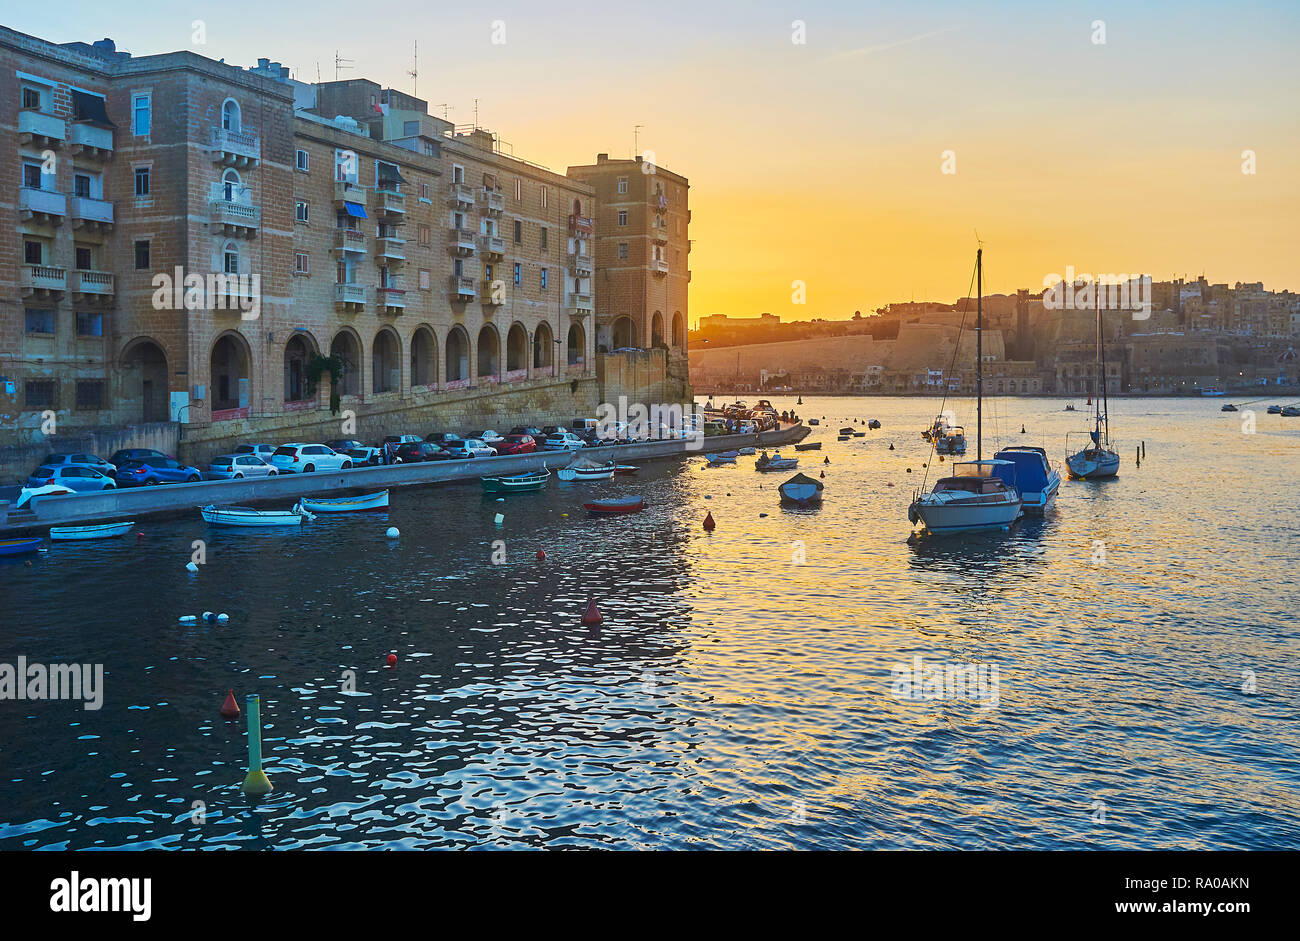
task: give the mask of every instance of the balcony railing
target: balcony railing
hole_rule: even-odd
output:
[[[74,154],[96,157],[107,157],[113,154],[113,133],[111,129],[83,122],[73,122],[69,128],[69,141]]]
[[[449,191],[450,201],[463,208],[473,208],[475,201],[475,196],[474,189],[469,184],[452,182],[449,186]]]
[[[21,143],[37,142],[43,145],[58,148],[66,141],[67,127],[63,118],[35,110],[19,110],[18,117],[18,130]]]
[[[523,381],[527,379],[527,368],[522,369],[508,370],[504,375],[504,381],[508,383],[511,382]]]
[[[337,207],[346,202],[352,202],[364,205],[366,201],[366,188],[355,182],[343,181],[336,181],[334,185],[334,201]]]
[[[479,246],[484,255],[491,257],[503,257],[505,250],[505,240],[501,237],[486,235],[482,235],[479,239]]]
[[[482,208],[485,213],[491,215],[499,215],[504,211],[505,203],[505,198],[503,193],[493,190],[483,189],[483,198],[484,202]]]
[[[476,236],[474,232],[464,229],[451,229],[451,236],[453,249],[457,254],[470,255],[474,253],[476,246]]]
[[[453,300],[462,299],[473,299],[476,295],[476,284],[474,278],[452,275],[449,280],[449,293]]]
[[[112,229],[114,222],[114,204],[109,201],[80,196],[71,196],[69,202],[69,211],[75,228],[85,227],[91,229]]]
[[[333,248],[337,251],[357,253],[367,253],[366,236],[362,229],[335,229]]]
[[[247,237],[254,236],[260,227],[260,207],[224,199],[210,199],[210,212],[211,224],[229,235],[241,235]]]
[[[62,293],[66,291],[67,283],[67,270],[62,267],[43,265],[23,265],[21,271],[21,290],[24,295]]]
[[[237,131],[219,127],[213,129],[211,151],[214,162],[232,166],[256,166],[260,160],[260,139],[256,133],[245,130]]]
[[[665,244],[669,239],[667,227],[657,226],[659,227],[652,226],[651,231],[651,236],[654,242],[661,244]]]
[[[485,280],[481,282],[481,291],[482,303],[492,307],[501,306],[505,303],[504,290],[504,282],[499,280],[491,281]],[[499,294],[496,289],[499,285],[502,289]]]
[[[401,238],[390,236],[377,236],[375,241],[376,253],[377,257],[384,259],[390,264],[402,264],[405,260],[404,248],[405,240]]]
[[[360,284],[350,283],[337,283],[335,287],[335,301],[337,305],[347,309],[359,309],[366,304],[366,287]]]
[[[405,213],[405,195],[396,191],[384,189],[375,189],[375,207],[377,212],[384,216],[397,217],[403,217]]]
[[[594,307],[593,297],[590,294],[572,293],[569,296],[569,307],[572,312],[585,314],[593,312]]]
[[[658,259],[650,262],[651,271],[657,275],[666,275],[669,270],[667,260]]]
[[[402,287],[394,285],[382,285],[377,287],[376,292],[377,303],[382,308],[391,312],[402,312],[405,308],[405,291]]]
[[[22,186],[19,190],[19,204],[21,213],[24,219],[35,218],[40,221],[48,221],[58,225],[66,215],[66,199],[65,194],[52,190]]]
[[[594,271],[591,256],[587,254],[574,252],[569,254],[569,270],[575,274],[582,274],[589,275]]]
[[[75,293],[90,298],[112,298],[115,294],[115,278],[112,273],[94,270],[75,270],[70,272],[71,284],[71,290]]]

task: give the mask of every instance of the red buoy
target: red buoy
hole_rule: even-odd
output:
[[[391,653],[387,656],[386,661],[389,666],[394,666],[397,662],[397,657],[395,653]]]
[[[539,549],[536,554],[537,561],[544,560],[546,557],[544,550]]]
[[[599,625],[603,620],[603,616],[595,604],[594,600],[589,600],[581,618],[581,622],[585,625]]]
[[[710,512],[706,512],[706,516],[703,522],[703,528],[707,531],[715,530],[716,524]]]
[[[228,693],[220,709],[220,715],[228,719],[235,718],[241,713],[233,694],[233,690],[228,690]]]
[[[820,473],[820,478],[823,479],[825,478],[825,474],[824,471]]]

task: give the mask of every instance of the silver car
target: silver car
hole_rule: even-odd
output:
[[[237,479],[271,476],[277,475],[277,470],[272,464],[255,454],[245,453],[219,455],[210,462],[206,476],[210,479]]]
[[[117,488],[114,479],[90,467],[66,464],[57,466],[44,465],[36,469],[28,480],[27,487],[34,488],[52,484],[66,487],[76,492],[92,492]]]

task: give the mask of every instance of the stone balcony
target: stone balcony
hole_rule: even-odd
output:
[[[20,267],[20,289],[23,297],[49,298],[63,295],[67,289],[67,269],[56,266],[27,264]]]
[[[388,220],[393,224],[400,224],[405,219],[405,195],[394,190],[376,189],[374,193],[374,208],[379,216]]]
[[[114,204],[109,201],[82,196],[71,196],[68,201],[69,215],[72,220],[73,227],[90,231],[111,231],[114,226]]]
[[[583,253],[574,252],[569,254],[568,259],[569,269],[572,274],[581,277],[590,277],[594,270],[593,261],[590,255]]]
[[[210,151],[213,161],[226,166],[241,167],[256,167],[260,161],[260,139],[256,133],[246,130],[235,131],[219,127],[212,130]]]
[[[579,293],[570,293],[568,296],[568,306],[570,313],[577,315],[587,315],[592,313],[594,309],[594,301],[592,295]]]
[[[391,267],[402,266],[405,262],[405,239],[392,236],[377,236],[375,240],[376,258],[377,262],[389,265]]]
[[[345,312],[352,313],[358,312],[366,306],[366,286],[354,283],[336,283],[335,288],[335,307]]]
[[[449,201],[461,208],[466,209],[472,209],[475,203],[475,196],[474,189],[469,184],[452,182],[449,186]]]
[[[113,130],[84,122],[73,122],[69,128],[69,142],[71,151],[74,155],[101,160],[111,158],[113,151]]]
[[[651,238],[655,243],[662,244],[666,244],[669,237],[667,228],[660,226],[651,226]]]
[[[504,305],[505,301],[504,282],[498,279],[494,281],[485,280],[481,282],[481,294],[482,304],[488,308],[492,308]]]
[[[334,203],[336,208],[342,208],[344,202],[353,202],[364,206],[367,200],[367,189],[356,182],[336,181],[334,185]]]
[[[476,249],[477,237],[475,233],[466,229],[452,229],[450,234],[452,245],[452,250],[454,254],[465,256],[473,255]]]
[[[75,270],[69,273],[70,288],[76,299],[80,301],[95,301],[106,302],[115,299],[115,276],[108,272],[92,270]]]
[[[505,247],[505,240],[499,236],[481,235],[478,242],[479,248],[484,257],[495,260],[498,260],[504,257]]]
[[[254,237],[260,229],[260,208],[249,204],[218,198],[209,201],[210,221],[213,231],[226,235],[250,238]]]
[[[18,123],[19,143],[54,149],[61,148],[67,139],[67,123],[63,118],[36,110],[26,109],[18,111]]]
[[[376,289],[376,301],[381,313],[400,314],[404,312],[406,306],[405,299],[405,289],[397,284],[380,285]]]
[[[505,204],[505,198],[503,193],[493,190],[484,189],[482,195],[483,199],[481,210],[484,214],[494,216],[499,216],[504,212]]]
[[[352,229],[344,228],[335,230],[333,241],[333,250],[338,253],[346,253],[365,254],[367,250],[367,240],[365,232],[360,229]]]
[[[52,190],[28,187],[19,187],[19,202],[20,214],[23,220],[56,225],[60,225],[67,214],[67,199],[63,193]]]
[[[669,270],[667,261],[660,259],[657,260],[653,259],[650,262],[650,268],[653,274],[660,276],[667,275]]]
[[[449,279],[449,297],[452,302],[461,302],[473,300],[477,296],[475,279],[469,277],[452,275]]]

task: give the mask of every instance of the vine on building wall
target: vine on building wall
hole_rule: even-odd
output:
[[[338,384],[345,368],[342,358],[336,354],[325,356],[319,353],[312,353],[306,363],[306,375],[309,393],[315,395],[323,372],[330,372],[330,413],[337,415],[340,409],[340,397],[338,391]]]

